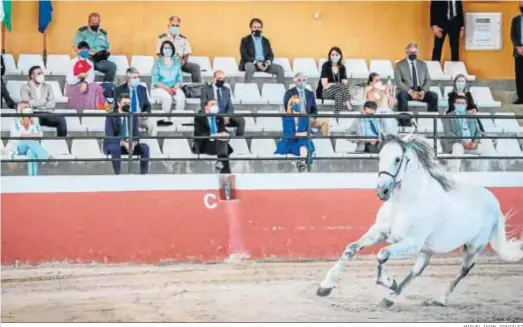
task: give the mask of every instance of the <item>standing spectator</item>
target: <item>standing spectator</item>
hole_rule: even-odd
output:
[[[282,66],[273,63],[274,58],[274,54],[269,40],[262,35],[263,22],[257,18],[253,18],[250,22],[251,34],[241,39],[240,50],[241,58],[239,66],[239,71],[245,71],[245,83],[252,83],[253,76],[256,71],[265,72],[271,74],[276,75],[277,83],[284,84],[284,71]]]
[[[480,155],[485,153],[483,146],[480,142],[481,133],[480,128],[476,119],[461,118],[460,115],[465,115],[467,107],[467,98],[461,95],[455,96],[454,105],[455,110],[447,114],[456,118],[444,119],[443,121],[444,135],[450,137],[456,137],[456,139],[445,139],[441,140],[443,153],[451,153],[454,155],[459,156],[468,153],[478,154]],[[449,167],[451,171],[459,171],[461,162],[461,159],[451,159],[449,162]]]
[[[29,159],[53,159],[43,147],[38,140],[11,140],[9,143],[10,147],[11,157],[15,155],[25,155],[29,157]],[[14,119],[12,128],[10,133],[10,137],[33,138],[43,137],[43,133],[40,127],[38,120],[34,117],[22,117]],[[18,106],[18,114],[29,114],[33,113],[30,106],[29,102],[21,100]],[[36,176],[38,171],[38,162],[28,162],[28,176]],[[13,170],[16,164],[11,167]]]
[[[120,139],[116,138],[108,138],[104,139],[103,149],[105,154],[111,156],[113,169],[115,174],[119,175],[121,171],[121,154],[131,154],[140,156],[140,174],[148,174],[149,154],[149,148],[147,144],[140,143],[139,137],[138,120],[135,115],[128,115],[131,108],[131,98],[127,95],[121,95],[118,99],[118,112],[127,115],[123,116],[107,116],[105,123],[105,133],[106,137],[121,137]],[[131,123],[132,125],[132,140],[129,139]]]
[[[380,122],[371,116],[377,111],[377,103],[370,101],[365,102],[361,113],[367,116],[366,118],[356,118],[349,128],[348,133],[350,135],[355,135],[358,137],[365,137],[365,139],[356,139],[357,147],[356,152],[379,153],[379,136],[381,131],[380,126]]]
[[[16,104],[11,97],[7,89],[6,84],[3,79],[3,77],[5,73],[5,66],[4,62],[3,55],[0,55],[1,63],[1,80],[0,78],[1,84],[1,97],[5,102],[7,107],[11,109],[15,109],[16,108]]]
[[[417,59],[418,51],[418,46],[414,43],[409,43],[405,48],[407,58],[403,59],[396,63],[394,74],[396,84],[399,91],[397,94],[398,104],[398,111],[404,112],[408,110],[408,101],[413,100],[421,101],[427,103],[429,112],[438,112],[438,100],[437,95],[429,90],[431,82],[426,63],[424,61]],[[409,119],[399,119],[399,126],[405,126],[410,125]]]
[[[300,172],[306,171],[308,166],[312,163],[312,156],[315,150],[312,140],[308,140],[309,120],[307,116],[298,117],[288,116],[284,116],[282,119],[283,132],[282,134],[283,138],[278,142],[275,154],[285,155],[290,154],[301,157],[301,160],[297,163],[297,167]],[[304,103],[302,101],[298,95],[292,95],[286,105],[286,114],[306,114]],[[308,160],[310,156],[310,161]]]
[[[70,66],[66,78],[66,92],[68,99],[68,108],[73,109],[105,109],[106,105],[106,101],[104,96],[102,87],[98,84],[94,82],[95,76],[94,63],[88,59],[89,55],[89,46],[86,41],[81,41],[78,45],[77,57],[71,59]]]
[[[115,98],[119,98],[121,95],[126,94],[130,96],[131,102],[131,113],[151,113],[151,106],[148,98],[146,86],[141,85],[139,71],[131,66],[126,72],[126,82],[122,84],[115,89]],[[138,118],[139,127],[147,129],[148,135],[153,136],[157,136],[157,130],[155,120],[149,117],[142,116]],[[115,111],[118,111],[118,102],[115,105]]]
[[[164,41],[171,41],[175,47],[175,52],[181,64],[182,70],[184,72],[190,73],[192,82],[197,83],[201,83],[201,75],[200,66],[195,63],[188,62],[189,56],[193,53],[188,40],[184,35],[180,34],[180,27],[181,19],[176,16],[169,17],[168,32],[159,35],[155,53],[160,56],[161,47]]]
[[[283,104],[284,108],[288,107],[289,100],[294,96],[298,96],[300,99],[306,113],[311,114],[317,114],[318,110],[315,98],[314,93],[306,88],[307,82],[307,76],[302,73],[297,73],[294,78],[295,86],[286,91],[284,95]],[[322,119],[317,117],[312,119],[311,124],[311,128],[317,128],[323,136],[330,136],[330,127],[328,119]]]
[[[521,14],[513,18],[511,25],[511,29],[510,33],[511,39],[513,46],[513,54],[515,62],[515,80],[518,99],[513,104],[523,104],[523,30],[522,32],[523,26],[522,22],[523,18],[523,3],[521,0],[519,3],[519,9]]]
[[[220,171],[221,174],[231,174],[229,159],[229,156],[234,152],[228,141],[229,134],[226,131],[223,117],[211,116],[203,116],[200,114],[215,114],[219,113],[219,108],[218,103],[215,99],[210,99],[205,101],[202,109],[197,113],[201,116],[195,116],[194,121],[194,137],[209,137],[205,139],[202,138],[194,140],[192,151],[197,154],[217,155],[219,160],[216,164],[216,169]]]
[[[81,41],[85,41],[89,46],[89,58],[94,64],[95,70],[104,73],[104,82],[112,82],[115,77],[117,68],[115,63],[107,60],[110,55],[110,42],[106,31],[100,28],[101,19],[99,13],[91,13],[88,18],[88,25],[79,28],[75,34],[73,45],[73,49],[76,53],[78,51],[77,46]]]
[[[185,109],[185,94],[181,88],[183,79],[180,61],[175,56],[175,47],[171,41],[164,41],[160,47],[160,52],[161,56],[155,62],[152,69],[152,87],[151,96],[158,98],[160,100],[162,108],[165,113],[170,113],[172,110],[172,103],[174,99],[177,112]],[[160,125],[172,125],[171,118],[170,116],[167,121],[162,120],[157,123]]]
[[[434,46],[432,54],[432,61],[440,61],[443,45],[447,34],[448,33],[451,52],[451,61],[459,61],[459,40],[464,37],[464,17],[462,1],[457,0],[441,1],[432,0],[430,6],[430,25],[435,36],[434,39]]]
[[[225,72],[218,70],[214,72],[212,83],[201,89],[201,103],[202,109],[207,101],[212,99],[217,100],[220,113],[234,114],[234,107],[232,103],[232,93],[230,89],[225,86]],[[236,136],[243,136],[245,129],[245,121],[243,117],[236,116],[232,117],[224,117],[223,123],[227,126],[236,128]]]
[[[343,64],[343,55],[341,49],[338,47],[333,47],[329,50],[328,59],[322,66],[320,78],[320,82],[318,84],[316,92],[316,97],[319,99],[335,99],[335,111],[338,112],[346,108],[352,111],[352,106],[350,100],[350,92],[348,84],[348,79],[345,66]]]
[[[396,100],[392,93],[392,87],[391,83],[388,83],[384,86],[381,81],[379,73],[371,73],[367,83],[368,85],[365,98],[367,102],[368,100],[377,104],[376,114],[393,114],[392,108],[394,107]],[[398,130],[398,124],[396,119],[388,118],[378,119],[383,133],[386,134],[397,134]]]
[[[21,101],[28,101],[34,110],[35,108],[35,113],[47,113],[51,114],[55,108],[55,100],[53,91],[51,86],[44,81],[45,79],[42,69],[38,66],[32,66],[29,70],[29,82],[23,85],[21,89],[21,93],[20,97]],[[65,118],[61,116],[52,114],[54,115],[47,115],[38,119],[41,126],[53,127],[57,129],[57,136],[62,137],[67,137],[67,126]]]

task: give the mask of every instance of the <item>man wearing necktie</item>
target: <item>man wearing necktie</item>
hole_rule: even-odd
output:
[[[513,54],[515,62],[515,78],[517,94],[518,97],[514,104],[523,104],[523,1],[519,1],[519,9],[521,14],[513,18],[511,25],[510,35],[513,47]]]
[[[105,123],[105,133],[106,137],[112,137],[104,139],[103,149],[105,154],[112,156],[112,165],[116,175],[120,174],[121,170],[121,154],[131,154],[140,156],[140,174],[147,174],[148,170],[149,156],[149,148],[147,144],[140,143],[139,138],[138,121],[137,117],[128,115],[131,108],[131,100],[129,95],[125,94],[119,97],[117,103],[118,109],[118,113],[126,115],[116,116],[107,116]],[[133,136],[132,140],[128,137],[131,135]]]
[[[348,130],[348,134],[363,138],[356,140],[357,145],[356,152],[379,153],[379,137],[381,130],[380,121],[371,116],[377,111],[377,104],[371,100],[364,103],[361,113],[368,117],[362,118],[356,118],[350,126]]]
[[[464,17],[462,1],[452,0],[445,1],[437,0],[432,0],[430,6],[430,25],[435,36],[434,41],[434,46],[432,56],[432,61],[440,61],[441,59],[442,48],[447,34],[449,35],[449,39],[451,51],[451,61],[459,61],[459,39],[464,37]]]
[[[122,84],[115,89],[115,99],[118,99],[121,95],[128,94],[131,100],[131,107],[130,111],[134,113],[151,113],[151,105],[148,98],[146,87],[141,84],[139,71],[135,68],[131,67],[126,70],[126,82]],[[151,118],[142,116],[138,118],[139,127],[147,129],[148,136],[157,136],[157,129],[156,122]],[[118,105],[116,102],[115,106],[115,110],[118,110]]]

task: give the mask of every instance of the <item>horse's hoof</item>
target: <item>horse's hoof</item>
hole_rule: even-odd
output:
[[[394,303],[394,301],[392,301],[386,298],[384,298],[380,301],[379,306],[385,308],[390,308]]]
[[[318,287],[316,294],[321,297],[325,297],[329,295],[330,295],[331,291],[332,291],[332,287],[328,288],[326,288],[319,286],[321,287]]]
[[[438,300],[427,300],[423,302],[424,307],[425,306],[431,306],[444,307],[448,306],[446,304]]]

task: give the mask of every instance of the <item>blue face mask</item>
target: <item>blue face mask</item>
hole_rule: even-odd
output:
[[[330,58],[332,62],[337,63],[340,61],[340,56],[336,55],[331,55]]]
[[[465,86],[466,86],[466,82],[456,82],[456,88],[461,91],[464,90]]]
[[[80,58],[84,59],[88,58],[89,54],[89,50],[80,50],[78,54]]]
[[[466,104],[455,104],[455,109],[456,113],[460,114],[464,114],[466,110]]]
[[[302,107],[301,104],[294,104],[292,107],[293,111],[297,113],[300,112]]]
[[[170,31],[171,34],[176,35],[179,33],[179,27],[170,27],[169,31]]]
[[[166,57],[172,57],[173,55],[173,49],[169,48],[164,48],[163,53],[165,58]]]

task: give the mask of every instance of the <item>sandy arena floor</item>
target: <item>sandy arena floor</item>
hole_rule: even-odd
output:
[[[510,264],[502,263],[493,258],[482,257],[468,277],[457,288],[447,308],[421,306],[424,300],[440,296],[459,269],[459,258],[434,258],[424,274],[412,283],[401,300],[388,310],[376,305],[388,291],[374,283],[376,271],[376,263],[373,257],[354,260],[330,297],[320,298],[315,295],[316,288],[332,264],[331,262],[300,263],[254,263],[202,265],[185,264],[164,266],[90,265],[81,266],[51,265],[34,268],[2,268],[2,303],[1,321],[6,322],[134,322],[196,321],[309,322],[315,321],[336,322],[396,322],[419,321],[487,322],[498,321],[523,322],[523,264]],[[405,277],[413,260],[392,263],[389,269],[391,276]]]

